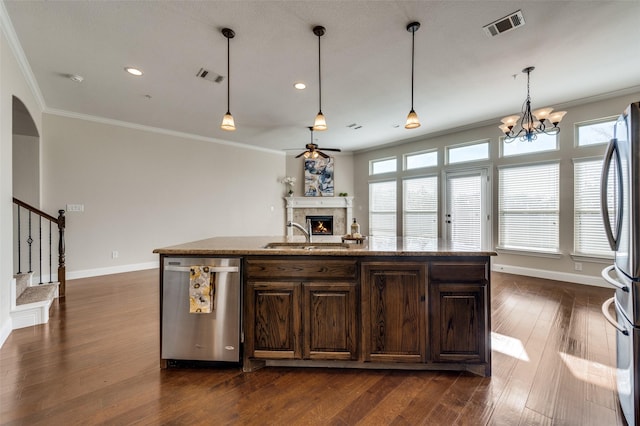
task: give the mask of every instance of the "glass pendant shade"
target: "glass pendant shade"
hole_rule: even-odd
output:
[[[538,120],[542,121],[547,118],[549,117],[549,115],[553,110],[553,108],[549,107],[545,108],[543,108],[533,111],[532,113]]]
[[[506,126],[514,126],[517,122],[520,117],[519,115],[513,115],[504,118],[500,121]]]
[[[411,109],[407,117],[406,123],[405,126],[406,129],[412,129],[420,127],[421,123],[420,125],[419,119],[416,112],[412,109]]]
[[[221,129],[228,131],[235,131],[236,129],[233,117],[229,111],[227,111],[223,118],[221,126]]]
[[[549,115],[548,120],[555,125],[557,125],[563,118],[566,113],[566,111],[558,111]]]
[[[315,118],[313,129],[315,131],[322,131],[327,129],[327,126],[325,118],[321,110],[319,112]]]

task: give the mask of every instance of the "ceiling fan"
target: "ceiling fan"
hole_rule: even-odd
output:
[[[325,158],[329,158],[329,156],[320,150],[329,151],[341,152],[341,150],[336,148],[319,148],[318,145],[313,142],[313,127],[311,126],[309,127],[311,138],[309,143],[305,145],[306,150],[295,157],[296,158],[303,156],[306,158],[318,158],[319,156]]]

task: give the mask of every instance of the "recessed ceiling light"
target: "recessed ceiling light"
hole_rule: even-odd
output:
[[[295,88],[299,90],[302,90],[306,88],[306,84],[302,82],[296,82],[294,85]]]
[[[82,82],[84,78],[80,75],[74,74],[68,76],[69,79],[75,82],[80,83]]]
[[[124,67],[125,71],[126,71],[132,75],[137,76],[142,76],[143,74],[144,73],[140,70],[136,68],[130,67]]]

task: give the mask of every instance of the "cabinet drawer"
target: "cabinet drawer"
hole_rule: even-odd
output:
[[[490,279],[489,278],[489,267],[487,262],[433,262],[430,266],[430,280],[442,282],[476,282]]]
[[[249,278],[272,278],[276,277],[287,278],[356,278],[356,260],[328,260],[324,259],[312,260],[301,260],[292,258],[290,259],[266,260],[255,260],[249,259],[246,263],[246,272]]]

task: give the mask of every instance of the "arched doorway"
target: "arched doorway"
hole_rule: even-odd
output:
[[[40,207],[40,143],[39,132],[31,115],[22,101],[13,95],[12,110],[12,149],[13,155],[12,162],[13,178],[12,176],[13,185],[12,189],[14,197],[19,199],[35,207]]]

